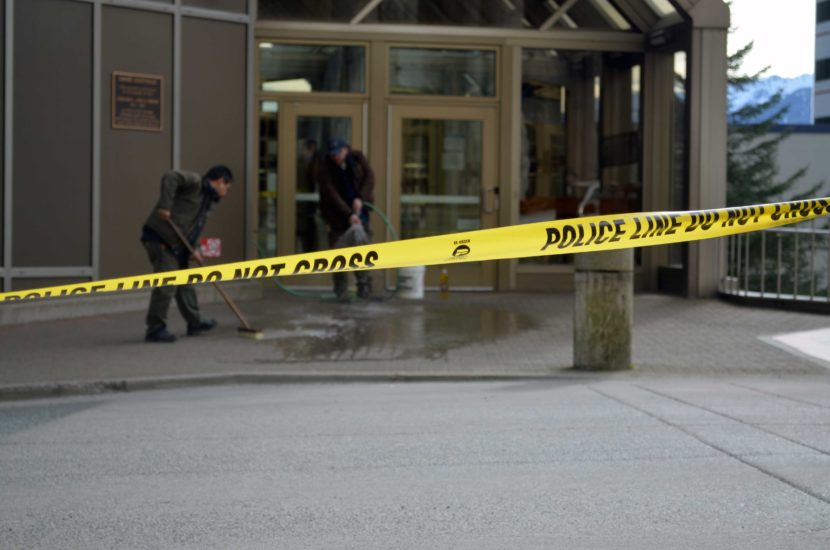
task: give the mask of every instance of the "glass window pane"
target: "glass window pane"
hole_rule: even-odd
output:
[[[494,51],[409,48],[390,48],[390,91],[395,94],[415,94],[478,97],[495,97],[496,67],[496,55]]]
[[[401,206],[401,238],[412,238],[481,229],[482,136],[483,126],[481,121],[467,121],[416,119],[404,119],[402,127]]]
[[[220,11],[227,11],[241,13],[247,12],[247,0],[184,0],[183,4],[187,6],[195,7]]]
[[[257,13],[259,19],[293,20],[339,22],[349,22],[366,4],[368,0],[259,0],[258,4]]]
[[[332,92],[365,93],[365,48],[361,46],[298,44],[277,44],[269,42],[259,42],[261,90],[273,92]]]
[[[581,197],[578,190],[585,190],[575,185],[584,178],[595,178],[592,172],[577,176],[575,167],[569,165],[568,150],[568,115],[585,124],[580,135],[588,144],[596,130],[594,119],[595,104],[591,90],[592,74],[587,60],[579,56],[552,50],[524,49],[523,53],[522,102],[522,133],[520,223],[529,223],[576,216]],[[570,262],[570,255],[521,259],[520,263],[558,264]],[[577,161],[572,155],[572,163]]]
[[[259,205],[259,230],[257,242],[259,257],[277,256],[277,208],[278,166],[279,104],[274,101],[262,101],[260,106],[259,159],[258,173]]]
[[[559,50],[524,49],[522,65],[522,133],[520,221],[524,223],[639,210],[642,198],[640,141],[642,120],[640,107],[642,56]],[[570,255],[523,259],[519,262],[546,264],[571,263]]]
[[[318,215],[319,195],[316,177],[317,166],[323,159],[325,145],[332,137],[339,137],[348,141],[352,134],[352,119],[348,117],[314,116],[302,116],[297,118],[296,139],[296,191],[295,195],[296,209],[296,242],[295,253],[311,252],[329,248],[325,224],[322,218]]]

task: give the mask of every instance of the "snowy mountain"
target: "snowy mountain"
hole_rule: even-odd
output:
[[[769,99],[777,90],[782,90],[782,99],[781,106],[788,106],[789,110],[779,122],[781,124],[812,124],[812,113],[813,75],[807,74],[792,78],[784,78],[777,76],[771,76],[760,80],[754,84],[750,84],[740,91],[730,86],[728,93],[729,111],[731,112],[750,103],[759,103]],[[764,120],[773,113],[767,111],[759,116],[758,120]]]

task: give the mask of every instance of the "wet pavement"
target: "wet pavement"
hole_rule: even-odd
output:
[[[196,338],[183,337],[186,328],[177,311],[171,310],[170,329],[182,337],[173,345],[143,343],[143,311],[0,326],[0,396],[45,395],[192,384],[302,380],[539,378],[587,376],[572,369],[572,296],[568,294],[522,293],[451,293],[448,299],[428,292],[423,300],[386,299],[341,304],[312,297],[298,297],[270,287],[261,299],[238,302],[251,324],[264,330],[261,341],[238,336],[236,320],[222,302],[204,305],[205,315],[220,320],[215,332]],[[634,369],[609,376],[624,377],[675,375],[709,376],[728,375],[828,375],[830,364],[820,359],[795,353],[771,343],[776,335],[829,328],[830,318],[826,315],[787,312],[735,306],[718,300],[687,300],[666,295],[636,295],[633,346]]]
[[[264,329],[262,339],[274,341],[274,362],[306,362],[352,360],[369,357],[378,361],[419,360],[433,361],[445,359],[451,350],[464,346],[472,346],[498,342],[513,337],[522,332],[540,329],[542,321],[519,311],[501,309],[484,304],[466,303],[460,297],[454,301],[440,300],[421,301],[395,300],[334,304],[326,311],[311,313],[283,322],[289,327],[281,329]]]

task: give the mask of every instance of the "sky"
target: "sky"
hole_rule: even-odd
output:
[[[734,30],[728,36],[728,53],[732,53],[749,42],[754,40],[754,47],[742,66],[743,72],[753,74],[767,65],[772,66],[765,76],[775,75],[789,78],[814,73],[815,25],[816,0],[788,0],[784,2],[777,0],[731,0],[731,25]]]

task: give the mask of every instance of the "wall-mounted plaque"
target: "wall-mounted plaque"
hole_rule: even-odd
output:
[[[125,129],[149,131],[162,131],[162,119],[162,76],[121,72],[112,72],[112,127],[118,129]]]

